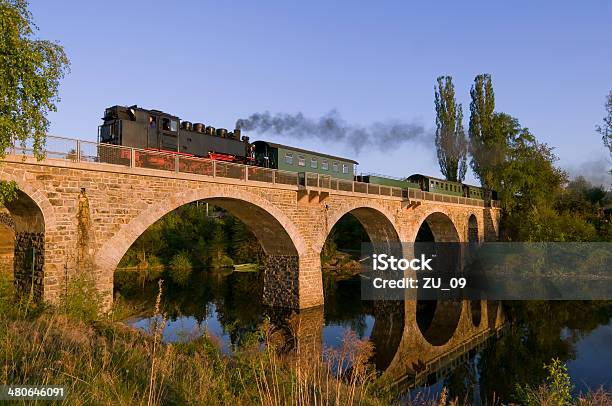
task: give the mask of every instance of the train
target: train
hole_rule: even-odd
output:
[[[398,178],[377,174],[362,174],[355,177],[356,181],[400,188],[405,189],[414,189],[433,193],[463,197],[480,200],[484,200],[489,195],[492,200],[497,200],[497,193],[493,190],[488,194],[484,188],[457,182],[450,181],[420,174],[414,174],[406,178]]]
[[[355,175],[355,166],[359,163],[355,160],[261,140],[251,142],[248,136],[242,135],[240,127],[230,131],[224,128],[218,128],[198,122],[183,121],[177,116],[153,109],[145,109],[136,105],[128,106],[115,105],[104,109],[103,124],[98,127],[98,143],[136,148],[134,157],[126,156],[130,151],[122,149],[105,149],[100,158],[103,162],[120,163],[135,159],[139,166],[166,169],[174,169],[175,160],[160,154],[148,154],[147,151],[167,152],[188,157],[205,158],[290,172],[308,172],[328,175],[334,178],[368,183],[405,189],[416,189],[434,193],[459,196],[482,200],[489,196],[495,200],[496,196],[494,190],[489,194],[482,188],[457,182],[453,182],[419,174],[415,174],[405,178],[396,178],[375,174]],[[198,161],[194,160],[194,165],[198,165]]]

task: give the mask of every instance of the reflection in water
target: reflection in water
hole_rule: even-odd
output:
[[[612,334],[612,304],[603,302],[530,302],[504,303],[504,312],[500,303],[481,301],[452,303],[387,301],[374,303],[360,300],[360,285],[358,279],[342,281],[324,280],[325,306],[296,312],[266,307],[261,304],[262,281],[258,273],[221,273],[208,270],[194,273],[184,288],[167,281],[161,307],[169,316],[163,339],[170,342],[190,339],[206,331],[219,339],[226,354],[235,351],[244,341],[252,339],[266,317],[271,321],[270,343],[283,353],[307,354],[310,358],[322,352],[323,346],[339,348],[345,331],[352,330],[361,338],[370,339],[375,347],[373,361],[380,373],[405,392],[410,388],[428,385],[433,392],[447,386],[451,397],[484,401],[493,398],[511,400],[516,385],[539,384],[545,375],[542,365],[557,357],[566,362],[578,390],[612,384],[609,369],[612,352],[610,341]],[[156,283],[142,283],[136,274],[118,273],[115,278],[117,292],[130,304],[139,304],[143,310],[141,316],[127,321],[131,325],[147,330],[157,291]]]

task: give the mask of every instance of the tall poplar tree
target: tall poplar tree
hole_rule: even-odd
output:
[[[463,182],[467,168],[467,143],[462,121],[463,120],[462,105],[456,103],[455,92],[451,76],[441,76],[437,78],[437,87],[435,87],[436,131],[435,143],[441,172],[447,180]]]
[[[605,106],[606,110],[606,115],[603,120],[603,124],[597,126],[597,130],[602,136],[602,140],[604,144],[609,150],[611,159],[612,157],[612,89],[607,97]],[[612,175],[612,170],[610,172]]]
[[[490,188],[493,186],[493,176],[492,169],[499,157],[500,153],[499,143],[506,141],[496,139],[493,129],[493,123],[495,103],[492,83],[490,74],[481,74],[476,76],[470,92],[471,96],[469,128],[470,150],[472,157],[471,162],[471,166],[475,174],[479,179],[483,187]]]

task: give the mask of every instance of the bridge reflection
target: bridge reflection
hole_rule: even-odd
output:
[[[478,351],[483,349],[493,340],[501,335],[505,324],[505,318],[499,302],[471,302],[466,300],[459,302],[459,317],[457,322],[450,321],[456,317],[456,304],[452,302],[440,302],[435,306],[423,309],[416,301],[382,301],[374,303],[373,310],[375,321],[369,338],[374,346],[374,354],[371,360],[383,379],[401,390],[433,384],[448,376],[458,367],[469,361]],[[323,356],[322,336],[324,324],[323,306],[297,312],[284,310],[268,309],[273,327],[269,342],[284,354],[296,356],[300,362],[312,363],[315,358]],[[420,312],[433,312],[432,323],[423,331],[417,320]],[[454,325],[454,329],[444,342],[428,339],[428,337],[446,337],[449,324]]]

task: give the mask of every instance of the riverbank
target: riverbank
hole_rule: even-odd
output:
[[[309,404],[311,399],[329,399],[331,404],[385,404],[369,393],[369,386],[363,382],[367,375],[364,370],[346,382],[334,379],[326,365],[321,363],[304,368],[289,358],[278,356],[273,350],[259,351],[253,338],[254,345],[229,358],[219,353],[214,337],[205,336],[185,344],[162,345],[156,335],[148,336],[115,322],[105,321],[87,322],[61,314],[44,312],[31,318],[17,319],[0,316],[0,351],[3,355],[0,384],[49,384],[66,386],[66,404],[245,404]]]
[[[150,335],[120,323],[124,312],[120,301],[110,314],[101,317],[90,305],[96,303],[86,281],[79,281],[79,290],[69,286],[67,298],[56,309],[13,298],[11,285],[3,278],[0,282],[0,385],[63,385],[67,394],[65,404],[75,405],[88,404],[217,404],[221,405],[282,404],[349,404],[381,405],[388,403],[384,394],[375,389],[376,379],[368,363],[372,348],[355,336],[347,337],[346,345],[328,359],[314,359],[307,349],[288,352],[277,349],[269,339],[270,323],[265,321],[243,340],[239,350],[228,356],[221,352],[218,338],[209,333],[177,343],[166,344],[160,339],[168,317],[160,308],[163,288],[159,289],[155,307],[156,320],[150,324]],[[349,362],[351,370],[336,368]]]
[[[344,370],[341,379],[335,378],[333,366],[329,362],[312,358],[308,353],[306,362],[300,362],[300,356],[280,355],[272,346],[260,351],[258,337],[253,336],[251,345],[230,357],[221,354],[213,336],[204,336],[189,342],[170,345],[161,344],[157,334],[149,336],[110,320],[86,321],[64,314],[46,310],[20,317],[0,316],[0,384],[63,385],[67,395],[63,403],[72,405],[95,404],[192,404],[221,405],[284,404],[381,405],[392,404],[394,397],[391,392],[382,390],[367,363],[370,348],[363,342],[347,337],[347,346],[336,353],[336,357],[343,357],[352,361],[354,366],[351,370]],[[549,378],[549,383],[533,390],[526,390],[525,404],[561,404],[548,402],[560,400],[559,393],[563,393],[565,383],[555,384],[563,374],[563,369],[556,368]],[[611,394],[599,391],[562,404],[605,405],[612,402]],[[441,397],[408,399],[400,399],[402,405],[449,405],[464,404],[450,401],[444,390]],[[267,334],[264,327],[260,334]]]
[[[161,302],[176,288],[168,284],[168,291],[153,298],[154,308],[147,334],[122,324],[125,303],[117,299],[112,314],[102,317],[95,312],[93,296],[86,284],[81,282],[79,291],[69,284],[69,297],[56,308],[44,307],[24,301],[14,301],[10,296],[10,284],[0,283],[0,384],[45,384],[64,385],[68,394],[66,404],[340,404],[384,405],[388,404],[429,405],[454,404],[439,402],[442,394],[410,399],[411,393],[394,393],[395,389],[384,382],[372,363],[374,349],[368,340],[362,340],[353,332],[344,335],[340,346],[331,348],[311,348],[302,344],[287,345],[286,340],[276,340],[273,324],[266,318],[257,322],[254,331],[240,331],[240,343],[230,355],[222,351],[220,337],[205,329],[203,336],[192,335],[171,344],[162,342],[162,333],[170,317]],[[570,381],[557,379],[566,376],[563,363],[557,365],[555,374],[546,372],[538,360],[537,369],[541,370],[543,386],[525,387],[521,394],[541,401],[522,404],[543,404],[565,390]],[[532,313],[548,312],[542,306],[534,303],[526,308],[515,307],[511,314],[519,318],[534,319]],[[602,391],[590,394],[591,401],[572,398],[572,404],[599,405],[612,399],[609,393]],[[512,334],[508,334],[508,339],[494,351],[506,350],[514,352],[512,358],[529,359],[533,356],[515,354],[518,348]],[[252,288],[251,279],[258,275],[242,275],[248,283],[242,289]],[[292,325],[295,336],[302,337],[300,326]],[[505,373],[513,374],[524,369],[514,370],[505,366]],[[552,356],[546,355],[540,358],[549,365]],[[584,313],[591,313],[597,308],[585,306]],[[559,308],[552,307],[552,314],[564,313]],[[232,286],[240,288],[239,280],[232,280]],[[552,386],[552,382],[561,382],[565,386]],[[449,388],[447,399],[456,391]],[[228,309],[233,309],[236,303],[228,303]],[[339,365],[354,366],[338,370]],[[182,298],[185,292],[174,292]],[[246,296],[241,289],[237,296]],[[187,295],[192,303],[194,295]]]

